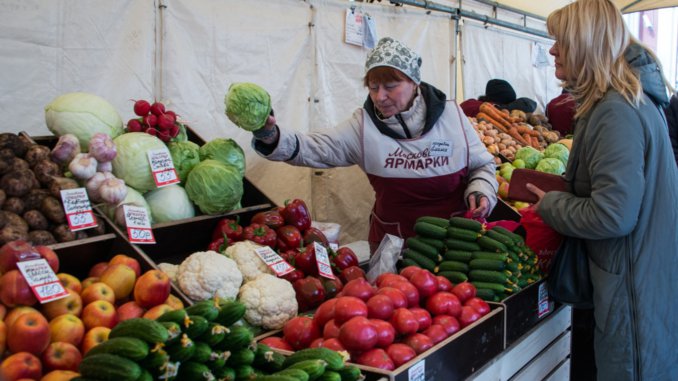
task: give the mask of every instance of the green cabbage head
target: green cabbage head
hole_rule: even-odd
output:
[[[117,156],[112,160],[113,173],[116,177],[123,179],[128,186],[135,188],[139,192],[143,193],[156,188],[148,158],[148,152],[153,150],[164,149],[168,147],[158,138],[149,134],[140,132],[122,134],[113,140],[117,149]]]
[[[168,147],[175,168],[179,178],[182,183],[185,183],[190,172],[200,161],[199,151],[200,147],[195,143],[190,141],[185,141],[170,143]]]
[[[209,160],[202,161],[189,173],[185,188],[189,198],[197,205],[204,214],[212,215],[221,214],[234,209],[239,203],[243,194],[243,182],[242,177],[236,168],[222,163],[219,160]]]
[[[170,185],[145,193],[144,197],[148,203],[153,220],[157,223],[172,221],[195,217],[195,209],[184,188],[178,185]]]
[[[236,168],[243,178],[245,174],[245,156],[243,150],[234,140],[225,138],[218,138],[208,142],[199,148],[200,161],[211,159],[219,161],[225,164],[230,165]]]
[[[523,160],[525,164],[525,168],[531,169],[535,169],[539,161],[544,158],[543,154],[532,147],[527,146],[519,149],[515,155],[515,159]]]
[[[551,158],[545,158],[540,160],[536,168],[537,171],[558,175],[560,175],[564,173],[566,169],[564,164],[559,159]]]
[[[569,158],[569,151],[565,145],[558,143],[551,144],[545,149],[544,154],[545,158],[554,158],[560,160],[566,166]]]
[[[47,128],[58,137],[70,133],[77,137],[83,150],[88,150],[91,137],[97,133],[105,133],[114,138],[123,133],[123,123],[120,116],[112,105],[101,97],[91,94],[79,92],[62,94],[56,98],[45,107],[45,117]]]
[[[240,128],[250,131],[254,131],[263,127],[271,111],[271,98],[267,91],[261,87],[253,83],[244,82],[231,84],[225,97],[226,114],[229,119]]]

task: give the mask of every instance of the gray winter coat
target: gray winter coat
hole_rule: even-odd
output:
[[[576,122],[574,141],[565,176],[572,192],[548,192],[537,209],[543,220],[561,234],[584,239],[588,252],[592,283],[594,288],[595,348],[598,380],[678,380],[678,212],[678,175],[664,118],[658,106],[667,101],[657,66],[642,48],[633,45],[626,54],[627,59],[640,74],[645,93],[640,107],[634,108],[615,90],[610,90],[589,113]]]

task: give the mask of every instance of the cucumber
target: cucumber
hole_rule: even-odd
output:
[[[445,244],[448,250],[453,250],[472,251],[470,252],[476,251],[480,251],[481,249],[480,245],[476,242],[472,242],[451,238],[445,239]]]
[[[79,371],[82,377],[95,379],[103,381],[134,381],[140,377],[142,373],[142,368],[136,362],[117,355],[104,353],[89,356],[85,356],[82,360],[79,366]]]
[[[199,341],[194,341],[195,350],[193,354],[189,360],[200,363],[206,363],[211,357],[213,353],[211,347],[207,344],[203,342]]]
[[[187,361],[180,365],[177,377],[178,380],[193,381],[211,381],[215,380],[215,378],[211,371],[206,365],[193,361]]]
[[[485,236],[481,236],[481,237],[477,239],[477,243],[482,247],[490,251],[501,252],[505,252],[509,249],[503,244],[489,237]]]
[[[444,261],[445,260],[450,260],[467,263],[472,259],[472,252],[467,251],[455,250],[447,250],[443,256]]]
[[[438,251],[435,247],[431,246],[416,238],[412,237],[406,240],[407,247],[412,249],[426,256],[430,259],[435,261],[438,256]]]
[[[252,366],[248,365],[244,365],[233,368],[235,372],[236,378],[236,380],[252,380],[256,378],[257,376],[255,370]]]
[[[400,268],[404,268],[410,266],[421,267],[417,262],[411,259],[407,258],[403,258],[401,261]]]
[[[340,374],[342,381],[357,381],[363,378],[360,368],[354,365],[348,365],[336,372]]]
[[[447,229],[427,222],[421,221],[414,224],[414,230],[416,233],[425,237],[440,239],[444,239],[447,233]]]
[[[274,374],[270,375],[256,376],[255,380],[258,381],[297,381],[299,380],[295,377],[290,375],[282,374]]]
[[[505,269],[506,265],[504,261],[492,259],[474,259],[469,262],[469,267],[474,270],[486,270],[501,271]]]
[[[465,273],[457,271],[441,271],[436,274],[437,275],[442,276],[446,278],[452,282],[454,284],[461,283],[467,281],[468,281],[468,277]]]
[[[492,283],[503,284],[507,284],[508,280],[507,275],[503,273],[498,271],[486,270],[471,270],[469,273],[469,278],[473,281],[487,282]]]
[[[98,354],[105,353],[117,355],[136,361],[144,359],[149,353],[149,346],[145,341],[132,337],[117,337],[105,341],[91,348],[87,354],[88,356]]]
[[[180,339],[182,333],[181,326],[177,323],[169,321],[160,322],[161,326],[162,325],[167,329],[168,333],[168,338],[165,342],[166,345],[176,342]]]
[[[341,381],[342,377],[340,373],[333,371],[327,370],[316,380],[319,381]]]
[[[337,352],[326,348],[321,347],[319,348],[311,348],[303,349],[294,353],[286,358],[285,359],[283,366],[285,368],[302,361],[317,359],[325,361],[329,370],[339,370],[345,367],[345,358]]]
[[[246,327],[242,326],[234,326],[230,328],[230,332],[226,334],[225,338],[217,345],[217,349],[222,350],[227,350],[232,352],[241,349],[245,348],[252,344],[254,336],[252,332]]]
[[[234,369],[229,367],[222,367],[217,369],[213,369],[212,372],[216,380],[223,381],[234,381],[236,378],[236,374]]]
[[[438,266],[438,272],[451,271],[456,271],[464,273],[467,273],[469,270],[469,265],[465,263],[456,261],[442,261]]]
[[[204,300],[196,303],[191,306],[185,308],[186,313],[189,315],[196,315],[201,316],[210,322],[217,318],[220,311],[220,308],[216,305],[214,300]]]
[[[508,247],[514,245],[514,241],[510,238],[496,231],[490,230],[485,233],[485,237],[486,236],[495,240],[502,243],[503,244]]]
[[[486,301],[494,301],[496,295],[494,291],[490,289],[483,288],[480,288],[476,289],[476,297],[478,297]]]
[[[477,281],[471,281],[471,282],[476,288],[477,289],[483,288],[484,289],[488,289],[493,290],[495,294],[500,295],[504,294],[505,293],[510,293],[513,291],[505,286],[506,285],[496,283]]]
[[[226,361],[226,365],[230,367],[235,367],[243,365],[253,365],[255,358],[255,352],[248,348],[243,348],[245,349],[241,349],[233,351]]]
[[[225,337],[227,332],[229,332],[229,329],[218,323],[210,322],[207,331],[200,335],[197,339],[202,341],[213,347],[222,341]]]
[[[119,337],[135,337],[145,341],[151,344],[162,343],[168,340],[169,336],[167,329],[163,325],[156,321],[143,318],[135,318],[131,319],[125,320],[113,327],[109,334],[109,339]]]
[[[160,374],[165,367],[170,361],[170,357],[164,349],[160,349],[156,351],[151,351],[147,357],[137,363],[141,366],[156,375]]]
[[[170,357],[171,361],[180,362],[188,361],[193,355],[195,351],[195,344],[186,334],[182,334],[182,337],[179,342],[176,343],[169,346],[165,347],[166,352]]]
[[[495,260],[506,261],[508,257],[508,254],[504,253],[491,252],[485,251],[476,251],[472,253],[472,259],[484,259]]]
[[[450,224],[448,220],[444,218],[437,217],[431,216],[423,216],[416,219],[415,223],[420,222],[424,222],[438,226],[445,228],[447,228]]]
[[[309,380],[311,381],[315,380],[321,376],[325,371],[328,363],[323,360],[319,359],[312,359],[310,360],[305,360],[297,362],[289,366],[288,368],[295,369],[301,369],[309,375]]]
[[[229,300],[224,302],[220,309],[219,313],[217,317],[214,321],[226,327],[229,327],[244,317],[246,310],[246,308],[244,304],[238,301],[233,301]]]
[[[148,371],[144,369],[143,368],[141,376],[134,381],[153,381],[154,379],[152,374]]]
[[[465,241],[474,242],[482,235],[478,233],[479,232],[464,229],[455,227],[448,227],[447,230],[447,237],[450,238],[457,239]]]
[[[415,238],[431,246],[435,247],[438,251],[442,251],[444,248],[444,244],[443,240],[425,237],[420,236],[416,236]]]
[[[481,232],[483,228],[483,224],[475,220],[456,216],[449,219],[449,225],[455,227],[473,231],[477,232]]]
[[[188,313],[183,309],[177,309],[179,310],[174,310],[166,312],[156,319],[157,322],[173,322],[178,324],[183,327],[185,324],[186,319],[188,319]]]
[[[523,237],[500,226],[494,226],[491,230],[499,233],[511,238],[515,245],[522,246],[524,245],[524,241]]]
[[[295,369],[289,368],[291,369],[285,369],[281,371],[274,373],[275,376],[279,376],[292,377],[297,381],[309,381],[309,375],[304,371],[300,369]]]
[[[273,372],[283,369],[283,365],[285,360],[285,356],[273,350],[272,348],[265,344],[258,343],[256,348],[255,357],[253,365],[254,367],[268,371]]]
[[[410,259],[416,262],[419,267],[426,269],[432,272],[436,271],[435,270],[436,264],[437,263],[432,260],[424,255],[413,250],[408,248],[404,250],[403,255],[404,258]]]
[[[182,330],[189,338],[194,339],[200,336],[206,332],[209,328],[209,323],[210,323],[207,319],[202,316],[198,315],[188,315],[191,322],[188,326],[183,328]]]

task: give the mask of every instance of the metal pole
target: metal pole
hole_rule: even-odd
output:
[[[517,8],[512,7],[497,3],[497,2],[489,0],[474,0],[474,1],[487,5],[512,12],[516,13],[521,14],[528,17],[543,21],[547,20],[542,16],[521,10]]]

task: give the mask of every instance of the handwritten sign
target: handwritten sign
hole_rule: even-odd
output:
[[[60,192],[68,224],[71,231],[76,231],[90,228],[98,226],[93,214],[87,192],[85,188],[77,188],[75,189],[61,190]]]
[[[363,24],[363,14],[354,8],[352,9],[347,9],[345,17],[345,34],[344,38],[345,42],[354,45],[363,46],[364,27]]]
[[[260,257],[269,268],[279,277],[287,274],[295,270],[294,268],[274,251],[270,247],[266,246],[259,248],[255,249],[256,254]]]
[[[170,154],[167,149],[160,149],[148,151],[148,158],[154,180],[158,188],[174,184],[180,182]]]
[[[33,260],[17,262],[17,266],[29,285],[34,294],[40,303],[44,303],[63,298],[69,295],[62,285],[45,259],[42,258]]]
[[[146,244],[154,244],[155,240],[150,225],[150,220],[148,216],[147,211],[144,207],[140,207],[132,205],[123,205],[124,216],[126,223],[128,236],[131,243]]]
[[[545,281],[539,285],[538,292],[538,318],[541,318],[546,315],[550,312],[550,307],[548,295],[548,292]]]
[[[329,259],[326,248],[317,242],[314,242],[314,248],[318,270],[320,275],[329,279],[334,279],[334,276]]]
[[[452,142],[448,140],[433,140],[430,145],[429,152],[430,156],[434,156],[441,157],[451,156],[452,152]]]
[[[408,381],[425,381],[425,360],[421,360],[408,369]]]

